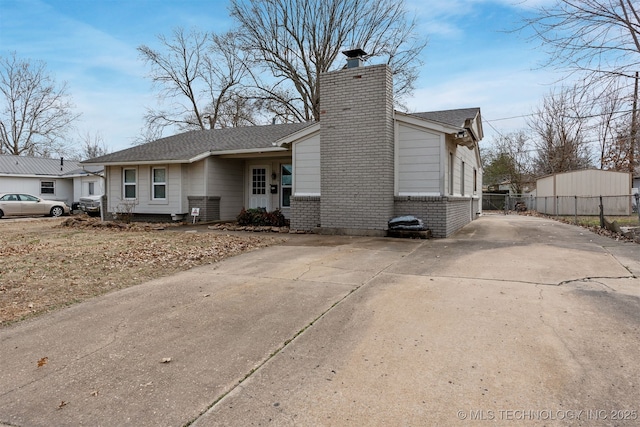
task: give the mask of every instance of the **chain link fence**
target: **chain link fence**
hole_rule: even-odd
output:
[[[591,224],[605,227],[605,219],[609,222],[615,221],[622,226],[636,227],[640,226],[640,194],[636,194],[612,196],[560,196],[538,197],[531,195],[519,195],[499,193],[483,193],[483,212],[490,213],[503,213],[531,211],[554,217],[561,217],[566,220],[572,220],[577,224]]]

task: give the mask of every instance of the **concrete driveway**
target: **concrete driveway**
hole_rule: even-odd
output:
[[[507,425],[639,425],[640,417],[640,246],[598,236],[583,229],[540,218],[521,216],[486,216],[470,224],[453,238],[429,241],[299,235],[292,235],[289,242],[100,297],[47,316],[0,329],[0,423],[15,426],[179,426],[188,424],[198,426],[415,426],[483,424],[489,421]]]

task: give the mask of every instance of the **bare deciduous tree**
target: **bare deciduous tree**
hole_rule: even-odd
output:
[[[630,144],[632,139],[628,127],[621,129],[617,129],[614,131],[613,138],[605,146],[601,159],[602,169],[627,172],[630,170],[631,156]]]
[[[537,13],[526,21],[549,52],[549,63],[564,69],[608,77],[622,76],[632,78],[640,66],[640,6],[633,0],[558,0],[550,6],[542,6],[537,9]]]
[[[110,153],[110,150],[107,146],[102,136],[98,133],[96,133],[92,136],[90,132],[86,132],[85,134],[81,135],[81,150],[79,154],[80,158],[85,160],[105,155]]]
[[[217,111],[217,125],[221,128],[236,127],[258,125],[259,121],[256,117],[256,112],[260,110],[261,102],[248,95],[244,95],[234,91],[229,93],[226,102],[220,105]]]
[[[131,145],[134,146],[145,144],[156,140],[162,138],[162,128],[145,126],[140,129],[139,134],[134,137],[132,141]]]
[[[168,104],[167,109],[149,109],[145,118],[151,134],[158,135],[166,126],[175,126],[181,130],[204,129],[229,125],[227,121],[221,121],[222,112],[228,102],[235,103],[239,87],[248,72],[247,66],[237,45],[238,38],[237,34],[231,33],[220,35],[194,30],[187,32],[181,28],[173,29],[171,39],[162,35],[158,36],[162,50],[156,50],[144,45],[137,47],[142,59],[151,66],[150,78],[159,90],[159,97],[163,103]],[[244,111],[244,116],[250,116],[252,112]]]
[[[638,79],[637,73],[640,69],[640,3],[632,0],[557,0],[549,6],[539,6],[532,17],[525,19],[526,25],[533,29],[543,48],[547,49],[549,55],[547,64],[567,71],[569,76],[579,78],[583,91],[603,91],[595,95],[596,99],[610,96],[609,88],[614,85],[623,90],[617,93],[622,97],[627,97]],[[630,157],[629,169],[633,171],[634,153],[638,151],[637,131],[637,107],[635,102],[632,113],[626,116],[632,140],[629,144],[619,144],[620,139],[616,137],[607,140],[611,143],[607,148],[600,145],[601,165],[605,151],[615,158]],[[613,153],[609,150],[617,148],[622,149],[626,147],[631,153]],[[626,107],[629,103],[622,103],[617,100],[618,107]],[[620,118],[620,111],[615,111],[614,115]],[[599,135],[599,143],[604,142]],[[606,111],[602,113],[606,115],[611,111]]]
[[[497,138],[493,149],[483,153],[483,158],[484,170],[483,177],[485,185],[494,186],[506,183],[510,186],[512,191],[516,194],[522,194],[527,188],[527,184],[533,181],[532,172],[532,160],[530,152],[529,141],[527,134],[523,131],[519,131],[513,133],[502,135]]]
[[[65,155],[70,152],[70,144],[64,139],[72,127],[72,123],[80,116],[72,112],[73,106],[68,95],[66,84],[57,85],[55,81],[47,72],[45,62],[18,58],[15,52],[8,57],[0,57],[0,93],[2,97],[0,111],[0,153],[10,154],[49,157],[55,155]]]
[[[594,119],[594,135],[597,140],[598,146],[600,167],[603,169],[612,169],[619,170],[620,163],[619,159],[628,157],[629,144],[630,140],[628,121],[630,114],[624,110],[629,107],[617,82],[613,82],[599,93],[593,104],[594,109],[592,115]]]
[[[388,63],[394,74],[396,100],[411,92],[421,64],[417,56],[427,44],[418,34],[415,21],[409,17],[403,0],[310,0],[306,1],[288,0],[232,0],[230,8],[232,16],[240,23],[241,46],[252,53],[257,61],[270,71],[272,78],[257,83],[267,100],[275,103],[280,114],[286,118],[293,117],[295,121],[319,120],[319,106],[318,75],[343,65],[335,62],[342,49],[361,48],[371,57],[380,57]]]
[[[544,98],[543,105],[539,107],[528,123],[534,135],[533,141],[537,151],[534,161],[534,169],[538,175],[543,175],[583,169],[591,165],[589,145],[585,137],[588,124],[588,105],[583,98],[584,93],[570,88],[564,88],[558,92],[553,92]]]

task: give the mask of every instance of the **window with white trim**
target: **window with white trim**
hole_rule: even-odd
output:
[[[95,182],[88,182],[88,195],[95,195]]]
[[[452,195],[454,194],[454,188],[453,190],[454,182],[454,156],[452,152],[449,152],[449,194]]]
[[[290,200],[292,192],[292,164],[282,164],[281,167],[281,192],[282,196],[281,207],[286,208],[290,207]]]
[[[137,196],[137,173],[136,169],[123,169],[123,199],[135,199]]]
[[[167,181],[166,177],[167,173],[166,168],[152,168],[152,200],[166,200],[167,197],[166,194]]]
[[[461,186],[460,184],[461,190],[461,195],[464,196],[465,194],[465,163],[463,160],[461,163],[461,178],[460,176],[461,182]]]
[[[473,173],[473,193],[476,194],[477,192],[477,180],[478,182],[477,176],[477,172],[476,168],[474,168]]]
[[[55,194],[55,182],[53,181],[41,181],[40,184],[41,188],[40,189],[40,193],[43,194]]]
[[[257,167],[252,169],[252,195],[266,195],[266,185],[267,180],[266,175],[266,168],[261,168]]]

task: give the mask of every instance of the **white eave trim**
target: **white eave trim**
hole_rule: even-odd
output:
[[[282,147],[275,146],[273,147],[269,147],[245,149],[223,150],[205,152],[193,157],[189,159],[185,159],[169,160],[163,159],[140,161],[124,161],[95,163],[80,163],[84,165],[124,166],[148,165],[163,164],[179,164],[194,163],[211,156],[224,156],[229,155],[254,154],[280,152],[288,152],[289,150]]]
[[[282,138],[275,143],[279,148],[284,144],[289,144],[308,137],[320,131],[320,123],[316,123],[301,130]]]
[[[213,151],[208,154],[215,156],[229,155],[246,154],[255,154],[277,152],[287,152],[290,150],[277,146],[272,147],[263,148],[243,149],[230,150],[218,151]]]
[[[420,127],[427,129],[444,133],[449,134],[456,133],[465,129],[462,127],[456,127],[433,121],[408,114],[396,111],[395,113],[395,117],[398,122],[405,123]]]
[[[441,197],[442,195],[441,193],[437,192],[399,192],[397,197]]]
[[[52,179],[72,179],[70,178],[86,176],[82,174],[76,175],[77,174],[69,175],[61,175],[39,174],[29,174],[7,173],[0,173],[0,177],[23,178],[29,178]]]
[[[193,163],[192,159],[184,160],[169,160],[157,159],[159,160],[145,161],[120,161],[112,162],[90,163],[82,163],[82,165],[86,165],[97,166],[97,165],[104,166],[129,166],[146,165],[169,164],[176,164]],[[208,157],[208,153],[207,156],[202,157]]]

